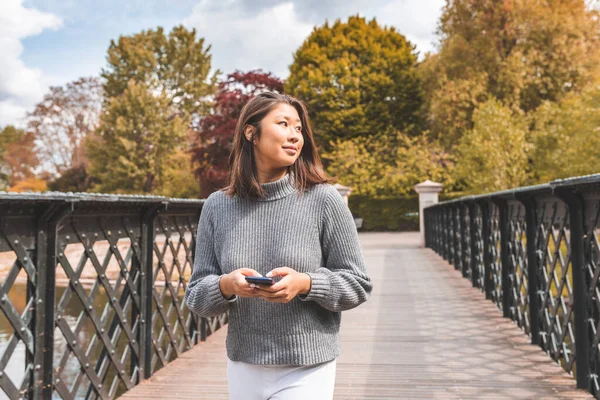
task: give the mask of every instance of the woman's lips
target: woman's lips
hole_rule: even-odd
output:
[[[284,149],[287,153],[291,155],[295,155],[297,152],[297,150],[293,148],[289,147],[288,148],[284,148]]]

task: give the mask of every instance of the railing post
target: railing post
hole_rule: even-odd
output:
[[[442,257],[443,247],[443,209],[440,205],[437,210],[437,230],[436,228],[437,236],[437,253]]]
[[[34,356],[33,381],[33,399],[38,400],[53,398],[53,367],[55,314],[54,303],[55,291],[56,253],[58,236],[57,227],[60,222],[70,211],[71,205],[59,205],[55,203],[48,207],[37,222],[36,243],[36,275],[34,329],[35,342],[34,346],[35,352]]]
[[[429,210],[424,209],[423,212],[423,219],[424,239],[424,244],[425,248],[429,248],[429,241],[430,243],[429,236],[430,232],[429,219]]]
[[[582,198],[571,190],[564,188],[556,189],[556,195],[565,202],[569,210],[571,257],[571,263],[573,282],[573,289],[574,303],[573,307],[574,313],[576,372],[577,388],[591,390],[590,379],[590,364],[589,355],[591,350],[587,327],[588,319],[587,293],[588,291],[585,274],[584,253],[583,202]]]
[[[443,206],[443,258],[447,261],[449,261],[449,235],[450,237],[449,230],[449,217],[448,219],[449,209],[447,205]]]
[[[434,250],[438,255],[439,253],[439,207],[437,207],[432,211],[433,213],[433,224],[434,230],[433,228],[434,235],[433,240]]]
[[[141,253],[142,257],[141,264],[140,295],[141,301],[139,339],[140,347],[140,358],[139,362],[141,375],[145,380],[151,377],[152,341],[152,327],[153,323],[152,318],[153,280],[153,249],[155,238],[154,221],[157,214],[162,205],[147,208],[142,215],[141,222]]]
[[[502,300],[503,316],[510,319],[510,282],[509,278],[510,272],[508,268],[509,264],[508,233],[508,207],[506,199],[495,198],[491,200],[495,203],[499,210],[499,226],[501,245],[501,269],[502,267],[501,276]]]
[[[466,234],[466,207],[465,203],[461,202],[459,211],[460,213],[461,239],[462,243],[461,244],[461,271],[463,276],[466,276],[466,271],[468,267],[469,263],[467,257],[468,237]]]
[[[449,250],[450,262],[455,269],[459,268],[458,255],[457,249],[458,237],[457,233],[458,229],[456,215],[457,211],[456,206],[453,205],[449,207],[450,220],[450,230]]]
[[[524,205],[526,214],[526,240],[528,283],[528,294],[531,343],[538,345],[540,344],[539,325],[539,296],[538,292],[539,288],[538,275],[539,268],[538,263],[538,259],[536,251],[537,235],[537,225],[536,204],[534,198],[530,196],[521,194],[514,196]]]
[[[477,205],[474,201],[469,203],[470,227],[470,252],[471,276],[472,286],[475,287],[477,286],[478,275],[477,260],[477,227],[475,218]]]
[[[491,231],[490,224],[490,205],[489,200],[484,200],[479,203],[481,209],[482,221],[483,250],[482,259],[484,267],[484,290],[485,296],[488,300],[492,298],[493,285],[493,281],[491,277],[491,251],[490,247],[491,243],[490,238]]]

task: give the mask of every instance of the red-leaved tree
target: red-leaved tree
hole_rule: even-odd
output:
[[[215,102],[213,110],[210,115],[202,118],[195,129],[192,147],[192,160],[195,176],[200,182],[200,194],[202,198],[206,198],[213,192],[225,186],[227,182],[229,162],[229,156],[232,146],[234,132],[237,119],[244,104],[250,99],[259,93],[265,91],[283,92],[283,81],[271,74],[258,70],[246,72],[236,71],[228,75],[226,80],[219,84],[219,89],[215,97]]]

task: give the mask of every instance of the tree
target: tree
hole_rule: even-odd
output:
[[[173,112],[170,99],[162,93],[154,93],[142,83],[131,80],[121,96],[110,98],[101,117],[101,122],[96,134],[88,137],[86,145],[90,160],[90,175],[100,182],[93,186],[93,191],[123,193],[154,193],[163,183],[165,176],[165,166],[184,141],[187,129],[184,120]]]
[[[228,75],[226,80],[219,84],[219,89],[215,97],[214,106],[211,114],[201,119],[196,130],[192,148],[192,160],[196,177],[200,180],[200,196],[205,199],[213,192],[226,185],[229,166],[229,155],[231,151],[236,123],[242,108],[247,101],[259,93],[265,91],[283,92],[283,82],[270,73],[266,73],[259,70],[246,72],[236,71]]]
[[[597,173],[600,162],[600,135],[598,131],[600,126],[600,86],[596,84],[589,87],[581,94],[571,94],[558,103],[546,101],[536,111],[533,117],[534,121],[534,127],[531,133],[531,141],[532,145],[531,160],[533,167],[533,179],[535,183],[544,183],[552,180]]]
[[[69,192],[86,192],[90,190],[92,186],[98,182],[91,177],[88,172],[89,162],[85,164],[80,164],[65,171],[59,178],[53,179],[48,182],[48,189],[52,191]]]
[[[515,112],[495,99],[490,99],[474,111],[474,128],[463,135],[457,147],[457,156],[456,177],[466,185],[467,189],[474,193],[484,193],[518,187],[527,183],[530,173],[528,159],[531,147],[527,140],[528,132],[528,120],[522,113]]]
[[[46,180],[31,176],[20,181],[16,182],[16,184],[9,189],[9,192],[43,192],[47,190],[47,184]]]
[[[382,135],[373,138],[361,137],[343,141],[337,140],[331,152],[323,153],[323,158],[330,160],[328,171],[331,175],[338,176],[343,184],[352,187],[354,194],[370,196],[376,198],[406,196],[414,193],[413,188],[415,184],[427,179],[444,182],[447,190],[452,190],[455,184],[453,177],[454,162],[451,155],[442,149],[441,145],[430,138],[427,132],[417,137],[412,137],[398,131],[391,139],[389,135]]]
[[[464,131],[473,127],[473,110],[492,97],[497,99],[510,108],[528,112],[533,111],[545,101],[559,101],[571,92],[579,92],[597,75],[600,58],[599,35],[600,22],[597,11],[586,6],[585,0],[550,0],[543,2],[524,0],[495,1],[447,0],[438,28],[440,40],[439,53],[428,57],[420,66],[426,94],[426,103],[429,107],[429,120],[432,131],[449,147],[456,144]],[[457,103],[453,102],[462,90],[462,95]]]
[[[416,70],[417,55],[412,44],[392,27],[381,27],[375,19],[368,22],[363,17],[353,16],[346,22],[337,21],[331,26],[327,23],[315,29],[295,53],[293,63],[290,67],[290,75],[285,84],[285,91],[304,100],[310,109],[318,144],[326,151],[331,150],[330,140],[375,136],[379,134],[393,134],[397,130],[408,131],[420,125],[419,112],[421,105],[420,86]]]
[[[87,166],[87,158],[83,149],[83,142],[86,136],[97,128],[102,102],[102,87],[98,78],[81,78],[62,87],[50,87],[50,91],[27,117],[27,129],[35,136],[36,150],[42,168],[57,178],[72,168],[81,168]]]
[[[9,182],[11,172],[9,167],[4,161],[4,156],[6,152],[9,145],[19,140],[24,131],[15,128],[14,126],[8,125],[0,131],[0,190],[7,190],[10,186],[10,180]]]
[[[149,30],[130,36],[120,36],[117,42],[111,41],[108,51],[108,67],[102,71],[102,77],[106,79],[104,86],[105,94],[108,99],[116,97],[125,92],[131,80],[145,85],[149,91],[165,99],[170,111],[189,123],[197,122],[197,117],[207,113],[210,106],[209,96],[214,93],[218,70],[209,78],[211,63],[210,46],[205,47],[203,38],[196,39],[196,29],[188,30],[182,26],[175,26],[166,37],[163,28]]]
[[[200,198],[200,187],[191,170],[192,161],[191,160],[191,153],[187,147],[177,149],[174,155],[166,160],[164,167],[164,178],[161,185],[157,189],[157,194],[169,197],[180,198]]]
[[[39,161],[34,150],[34,137],[32,133],[23,131],[12,126],[6,126],[0,133],[0,186],[1,190],[5,190],[15,185],[20,181],[35,177],[35,170],[39,163]]]

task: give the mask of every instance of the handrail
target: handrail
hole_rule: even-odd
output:
[[[228,314],[209,319],[199,318],[186,308],[183,295],[192,268],[199,217],[205,200],[179,199],[157,196],[48,192],[44,193],[0,193],[0,282],[0,308],[10,329],[0,362],[0,387],[9,399],[31,398],[46,399],[59,396],[65,399],[86,398],[112,399],[139,383],[226,323]],[[10,366],[12,360],[25,358],[24,371],[18,382],[14,382],[14,366]],[[26,293],[20,295],[16,289],[20,283],[26,285]]]
[[[596,396],[600,396],[600,353],[598,349],[600,333],[597,328],[600,322],[600,245],[600,174],[557,180],[548,183],[459,198],[429,206],[424,209],[425,245],[438,253],[466,277],[503,311],[503,315],[515,321],[531,339],[531,343],[538,345],[568,372],[575,375],[578,388],[586,389]]]

